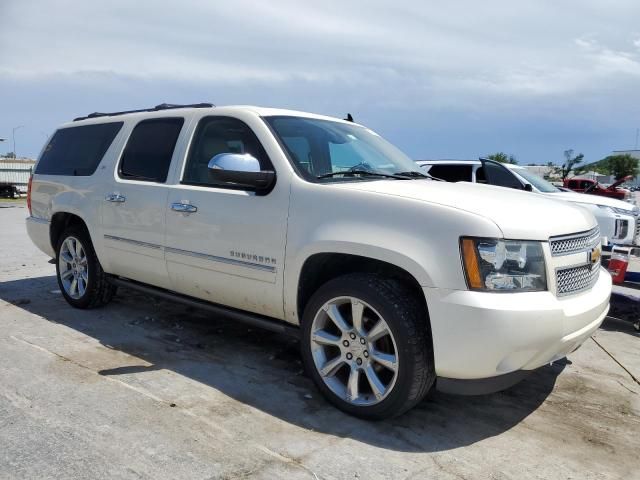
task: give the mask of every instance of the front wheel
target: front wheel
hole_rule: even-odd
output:
[[[419,402],[433,385],[435,379],[431,341],[426,313],[410,292],[397,281],[370,274],[350,274],[331,280],[320,288],[311,298],[304,312],[301,347],[303,358],[307,371],[323,394],[336,406],[349,414],[368,419],[382,419],[399,415]]]
[[[68,303],[74,307],[84,309],[102,306],[112,300],[117,288],[109,283],[96,255],[88,233],[82,228],[73,226],[66,229],[60,237],[56,251],[57,255],[56,264],[57,278],[60,290]]]

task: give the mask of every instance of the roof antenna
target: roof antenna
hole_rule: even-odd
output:
[[[349,122],[354,122],[353,116],[349,113],[347,113],[347,117],[343,120],[345,120]]]

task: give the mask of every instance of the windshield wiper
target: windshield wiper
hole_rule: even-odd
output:
[[[445,180],[435,177],[429,174],[416,171],[408,171],[406,172],[396,172],[395,175],[414,178],[429,178],[436,181],[445,181]]]
[[[408,180],[411,178],[409,177],[397,174],[388,174],[380,172],[363,170],[347,170],[349,171],[332,172],[317,176],[318,179],[328,178],[340,175],[346,175],[344,176],[354,175],[373,176],[387,178],[391,178],[403,180]]]

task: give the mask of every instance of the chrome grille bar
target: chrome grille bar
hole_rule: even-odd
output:
[[[598,227],[596,227],[591,230],[584,232],[568,235],[553,237],[549,238],[549,243],[552,256],[558,256],[567,255],[590,250],[600,244],[600,232]]]
[[[594,286],[597,281],[600,267],[600,263],[598,262],[592,266],[591,264],[558,269],[556,271],[556,284],[557,296],[573,294],[590,289]]]

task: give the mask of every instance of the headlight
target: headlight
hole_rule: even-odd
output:
[[[517,291],[542,291],[547,290],[544,257],[541,242],[533,241],[522,241],[482,238],[472,238],[466,237],[461,239],[461,253],[468,287],[473,290],[500,292]]]
[[[612,207],[611,207],[603,205],[597,205],[597,207],[610,213],[612,213],[616,211],[617,210]]]
[[[613,213],[625,215],[633,215],[637,214],[635,213],[636,209],[627,209],[616,207],[612,207],[604,205],[599,205],[598,203],[597,207],[608,212]],[[588,204],[578,203],[581,205],[590,205]]]
[[[610,207],[615,213],[625,215],[635,215],[634,209],[628,210],[630,209],[626,209],[615,207]]]
[[[592,212],[596,207],[609,212],[609,213],[613,213],[613,209],[607,206],[603,205],[599,205],[591,203],[573,202],[571,202],[575,205],[581,206],[592,210]]]

